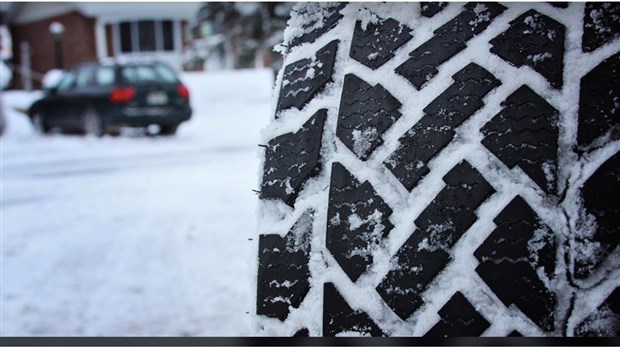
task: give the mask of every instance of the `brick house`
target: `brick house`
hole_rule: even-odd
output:
[[[134,59],[158,59],[166,62],[180,71],[183,65],[183,54],[190,41],[190,22],[194,20],[200,4],[183,2],[179,3],[118,3],[72,2],[52,3],[48,2],[13,3],[8,18],[12,36],[15,66],[27,65],[23,56],[24,44],[29,48],[29,65],[33,73],[33,88],[41,88],[40,77],[48,71],[56,67],[54,37],[50,30],[50,25],[54,22],[60,22],[65,29],[61,37],[61,63],[67,68],[79,63],[112,58],[129,60]],[[15,87],[22,88],[22,78],[18,71],[15,78]]]

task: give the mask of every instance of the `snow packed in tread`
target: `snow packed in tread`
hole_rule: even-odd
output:
[[[552,277],[555,270],[555,245],[552,233],[549,228],[541,223],[536,214],[526,202],[518,195],[502,211],[494,220],[497,227],[474,253],[475,257],[481,262],[475,270],[483,280],[505,305],[509,307],[513,304],[542,329],[546,331],[554,331],[554,313],[556,302],[555,295],[550,292],[537,274],[537,269],[542,268],[547,277]]]
[[[369,182],[361,183],[354,178],[342,164],[335,162],[332,166],[331,182],[329,192],[328,219],[326,244],[327,248],[350,279],[355,282],[359,277],[373,262],[372,251],[390,231],[393,227],[388,218],[392,213],[391,209],[376,192]]]
[[[555,89],[561,89],[563,85],[564,52],[565,40],[565,27],[553,19],[534,10],[529,10],[512,21],[508,30],[499,35],[490,41],[493,46],[490,51],[516,67],[529,66],[545,78]]]
[[[541,189],[550,194],[555,193],[558,143],[558,111],[527,86],[523,85],[513,93],[501,104],[504,109],[482,128],[482,132],[485,136],[481,143],[511,169],[518,165],[529,176],[536,182]]]
[[[421,178],[430,172],[427,165],[442,149],[450,143],[455,135],[455,129],[484,105],[482,98],[500,83],[493,75],[478,65],[471,63],[453,76],[454,82],[450,87],[424,108],[425,116],[404,135],[399,140],[399,147],[386,159],[384,163],[403,185],[407,190],[411,191]]]
[[[362,160],[366,160],[371,155],[373,151],[383,143],[382,134],[394,124],[402,115],[399,111],[401,103],[379,84],[373,86],[353,74],[349,74],[345,76],[340,105],[336,134],[343,143]]]
[[[265,199],[280,199],[290,206],[294,205],[295,200],[304,182],[318,171],[322,135],[327,113],[327,109],[321,109],[304,124],[297,132],[284,134],[269,141],[266,150],[260,198]]]
[[[328,127],[317,148],[330,166],[318,177],[318,156],[315,170],[299,177],[315,176],[310,185],[277,185],[288,205],[316,209],[325,230],[313,231],[321,249],[312,254],[311,283],[318,286],[286,322],[260,317],[260,333],[337,336],[378,336],[413,333],[434,337],[509,335],[609,337],[620,334],[620,289],[614,290],[620,238],[620,153],[615,154],[620,136],[620,54],[617,47],[620,5],[613,3],[562,3],[520,4],[423,2],[419,4],[299,4],[283,46],[296,57],[312,57],[284,65],[281,87],[276,114],[274,129],[287,128],[310,107],[340,107],[327,121]],[[291,144],[276,181],[297,175],[296,163],[305,171],[308,162]],[[261,203],[267,224],[299,213],[280,204]],[[328,58],[313,57],[318,46],[337,38]],[[330,76],[321,75],[327,58]],[[303,186],[303,200],[294,198]],[[336,44],[342,51],[335,62]],[[449,80],[445,74],[460,70]]]
[[[259,244],[259,263],[257,293],[257,314],[285,320],[289,313],[289,307],[298,308],[309,289],[309,278],[310,274],[308,264],[310,256],[310,242],[312,231],[313,213],[307,210],[298,220],[284,238],[276,234],[260,235]]]
[[[463,234],[474,224],[477,218],[474,210],[495,191],[482,176],[479,172],[464,160],[443,177],[446,184],[444,188],[418,217],[415,221],[417,228],[396,254],[393,260],[395,265],[377,287],[377,291],[392,310],[404,320],[416,311],[423,303],[421,295],[429,285],[451,260],[450,251]]]
[[[503,12],[507,8],[496,3],[469,3],[464,6],[464,11],[434,31],[434,36],[410,53],[411,58],[406,61],[396,69],[396,73],[404,77],[409,81],[419,90],[438,73],[439,66],[467,47],[466,42],[486,29],[494,18]]]

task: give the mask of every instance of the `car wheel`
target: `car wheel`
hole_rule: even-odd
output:
[[[104,134],[104,129],[103,122],[100,116],[96,111],[92,109],[87,109],[82,116],[82,126],[84,135],[89,135],[93,136],[100,137]]]
[[[438,337],[488,336],[617,336],[620,332],[620,141],[620,53],[617,3],[509,3],[351,3],[347,4],[301,3],[293,10],[281,49],[285,52],[283,68],[276,81],[273,121],[262,131],[264,152],[258,211],[256,329],[258,335],[331,336],[415,336]]]
[[[49,128],[46,124],[45,116],[39,111],[35,111],[32,116],[31,119],[33,125],[36,132],[40,134],[45,134],[49,133]]]
[[[170,136],[176,134],[176,132],[179,126],[179,124],[172,124],[174,125],[170,125],[160,126],[160,135]]]
[[[3,135],[5,131],[6,127],[6,121],[5,117],[4,112],[1,108],[0,111],[0,135]]]

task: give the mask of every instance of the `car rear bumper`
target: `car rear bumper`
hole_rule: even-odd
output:
[[[184,107],[162,106],[152,106],[142,107],[126,106],[119,109],[117,113],[109,117],[104,121],[108,127],[120,126],[125,127],[145,127],[151,125],[168,125],[177,124],[189,120],[192,114],[192,109],[188,106]]]

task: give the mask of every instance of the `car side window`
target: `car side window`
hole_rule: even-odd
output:
[[[155,69],[161,78],[162,79],[166,82],[170,83],[174,83],[178,82],[178,81],[174,72],[169,68],[165,66],[161,65],[157,65],[156,64]]]
[[[65,74],[65,75],[58,84],[57,86],[57,90],[62,91],[67,90],[73,87],[76,79],[76,75],[74,71],[72,71]]]
[[[129,83],[135,83],[137,79],[135,71],[136,70],[130,67],[124,67],[121,72],[123,80]]]
[[[85,68],[78,70],[77,74],[76,83],[75,82],[76,88],[84,88],[91,87],[94,85],[95,69],[91,68]]]
[[[113,67],[99,67],[96,72],[95,81],[96,79],[96,85],[104,87],[105,86],[110,86],[114,84],[115,80],[115,68]]]
[[[127,81],[131,83],[145,83],[161,81],[156,71],[152,67],[148,66],[133,66],[131,67],[125,67],[122,72],[123,78]]]
[[[147,82],[158,81],[158,77],[156,73],[151,67],[143,66],[137,66],[135,70],[139,81]]]

